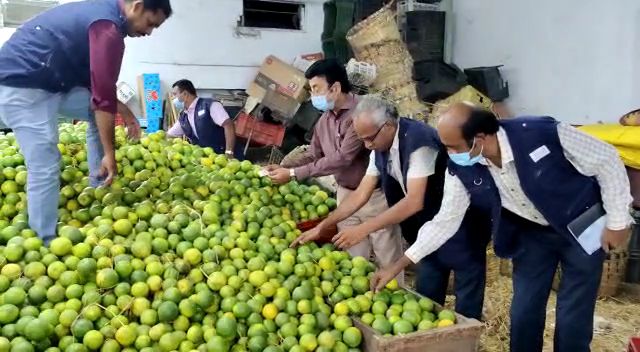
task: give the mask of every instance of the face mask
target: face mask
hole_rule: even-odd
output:
[[[334,102],[328,100],[326,95],[321,95],[323,96],[312,96],[312,105],[317,109],[324,112],[325,111],[332,110],[334,107]]]
[[[176,96],[173,100],[173,103],[176,109],[180,111],[184,110],[184,102],[180,101]]]
[[[329,91],[325,94],[324,95],[312,96],[311,101],[312,99],[312,105],[317,109],[324,112],[330,110],[334,109],[335,105],[335,102],[328,99],[328,95],[331,89],[331,87],[329,87]]]
[[[474,149],[475,143],[475,138],[474,143],[469,151],[460,153],[450,153],[449,158],[456,164],[462,166],[471,166],[479,162],[482,158],[482,154],[483,146],[480,152],[476,157],[471,157],[470,151]]]

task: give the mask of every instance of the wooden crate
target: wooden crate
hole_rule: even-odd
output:
[[[415,332],[400,336],[391,336],[385,337],[372,328],[365,324],[357,318],[353,317],[354,325],[362,332],[363,338],[363,343],[362,347],[365,352],[422,352],[426,351],[433,352],[473,352],[478,351],[480,338],[485,326],[480,322],[474,319],[467,318],[456,313],[456,324],[450,327],[438,328],[430,330]],[[402,287],[407,291],[419,297],[424,297],[409,288]],[[436,304],[434,309],[438,312],[444,308]]]

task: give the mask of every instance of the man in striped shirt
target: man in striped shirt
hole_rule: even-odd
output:
[[[416,262],[437,249],[455,233],[473,197],[479,195],[493,202],[494,248],[498,255],[512,258],[514,293],[511,314],[511,352],[542,352],[546,306],[556,268],[561,265],[562,274],[556,310],[556,329],[554,343],[556,352],[584,352],[590,350],[594,310],[606,251],[626,245],[632,220],[628,210],[631,200],[628,180],[622,163],[613,147],[573,128],[548,117],[525,117],[499,121],[492,113],[461,103],[450,108],[442,117],[438,125],[438,132],[450,155],[442,205],[438,214],[421,228],[416,242],[399,262],[376,273],[372,281],[373,289],[378,289],[410,262]]]

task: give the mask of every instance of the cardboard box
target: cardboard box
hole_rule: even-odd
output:
[[[304,76],[303,72],[270,54],[265,60],[254,80],[250,84],[247,90],[248,95],[261,101],[266,106],[286,115],[285,117],[292,117],[291,110],[294,114],[300,104],[309,98],[309,93],[307,89],[307,80]]]
[[[146,124],[147,132],[154,132],[160,129],[160,123],[162,119],[162,113],[161,83],[159,74],[155,73],[146,73],[137,77],[138,85],[138,91],[142,108],[143,116],[141,120],[140,118],[141,125]]]
[[[298,55],[294,60],[292,64],[294,67],[304,72],[315,62],[324,58],[323,53],[315,53],[309,54]]]

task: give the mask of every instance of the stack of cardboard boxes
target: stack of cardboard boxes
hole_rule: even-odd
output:
[[[293,66],[288,64],[274,56],[270,55],[265,59],[256,76],[247,89],[247,94],[251,97],[254,102],[259,102],[264,106],[269,108],[282,118],[289,119],[293,117],[303,102],[309,98],[309,92],[307,88],[307,80],[304,75],[304,72]]]

